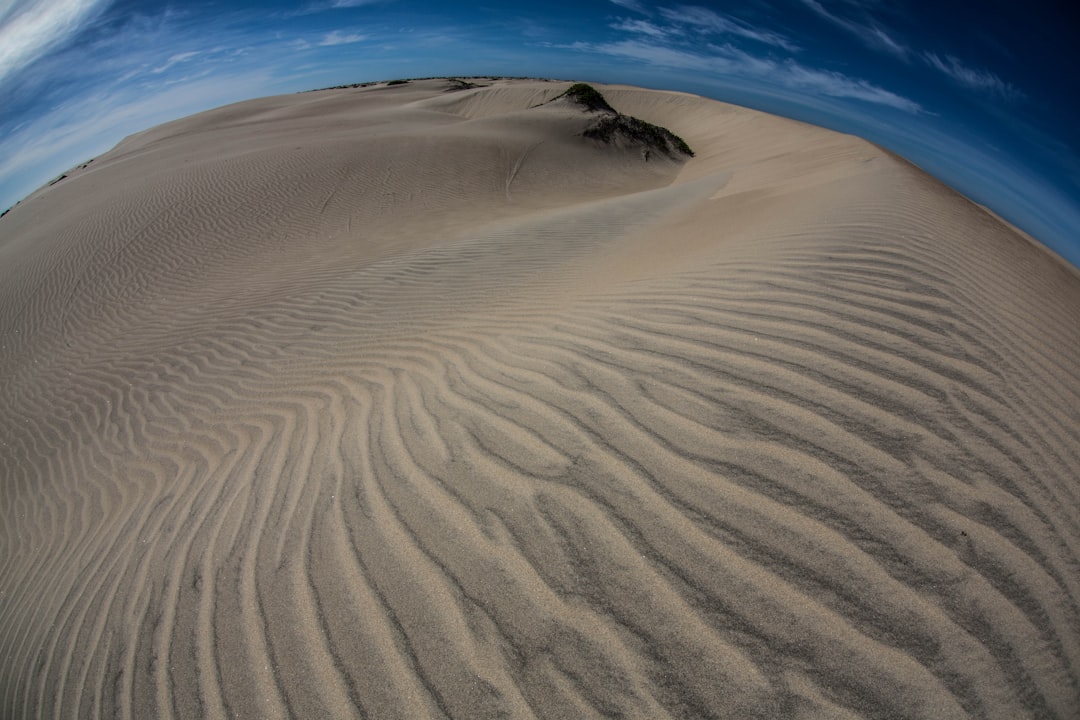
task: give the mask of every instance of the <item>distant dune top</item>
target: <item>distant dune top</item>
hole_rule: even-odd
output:
[[[367,84],[242,102],[148,129],[36,192],[0,219],[0,713],[3,718],[611,718],[1076,719],[1080,682],[1080,276],[1023,234],[901,159],[855,137],[688,94],[551,81],[466,78]]]

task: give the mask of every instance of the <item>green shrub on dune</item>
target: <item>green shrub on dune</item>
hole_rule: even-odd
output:
[[[617,113],[608,103],[601,93],[591,86],[585,83],[576,83],[566,91],[555,99],[565,97],[588,109],[590,111],[604,111],[612,113]]]
[[[584,136],[609,143],[620,135],[631,141],[635,141],[670,154],[677,152],[693,158],[694,153],[683,139],[666,129],[633,117],[618,114],[602,118],[584,131]]]
[[[667,129],[630,116],[619,113],[610,105],[599,91],[585,83],[576,83],[563,93],[553,99],[567,98],[591,112],[599,112],[604,114],[586,129],[582,135],[608,144],[619,138],[632,143],[644,145],[646,149],[657,150],[669,155],[682,154],[693,158],[694,153],[684,140]]]

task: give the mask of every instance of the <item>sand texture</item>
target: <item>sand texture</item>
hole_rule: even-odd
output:
[[[1025,235],[907,163],[860,139],[690,95],[597,85],[617,111],[672,129],[696,152],[679,158],[581,137],[588,115],[557,97],[570,83],[507,80],[455,92],[436,80],[289,95],[242,103],[153,128],[31,196],[0,222],[0,718],[1000,718],[1080,718],[1080,275]]]

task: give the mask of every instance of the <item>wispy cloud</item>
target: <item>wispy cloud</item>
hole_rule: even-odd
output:
[[[308,15],[334,10],[356,8],[388,2],[393,0],[317,0],[289,11],[283,14],[284,17],[292,17]]]
[[[367,39],[367,35],[354,33],[348,34],[344,34],[338,31],[332,31],[326,35],[319,41],[318,45],[323,46],[330,46],[355,43]]]
[[[612,28],[621,31],[645,35],[658,38],[667,36],[671,33],[670,29],[658,26],[649,21],[637,19],[624,19],[611,24]]]
[[[0,83],[15,72],[23,69],[46,52],[71,38],[109,4],[109,0],[31,0],[20,2],[16,1],[6,8],[0,21]]]
[[[699,54],[637,40],[625,40],[615,42],[598,44],[583,42],[577,42],[570,45],[570,49],[636,60],[650,64],[679,69],[706,70],[714,69],[714,64],[707,58]]]
[[[159,74],[164,72],[179,63],[185,62],[201,54],[201,51],[191,51],[187,52],[177,53],[167,59],[166,62],[159,66],[154,68],[151,72],[155,74]]]
[[[683,6],[675,8],[664,8],[660,10],[661,15],[668,21],[679,25],[691,27],[699,32],[723,35],[732,35],[781,48],[792,53],[799,49],[794,43],[779,33],[755,27],[734,18],[721,15],[709,9],[695,6]]]
[[[698,71],[717,76],[742,79],[784,88],[801,95],[851,99],[889,107],[909,113],[919,114],[924,111],[918,103],[859,78],[852,77],[836,72],[808,67],[790,59],[779,61],[752,55],[730,45],[712,46],[707,53],[657,43],[642,39],[630,39],[608,43],[576,43],[570,47],[578,50],[634,60],[662,67]]]
[[[929,65],[963,86],[973,90],[990,94],[1009,101],[1016,101],[1024,98],[1025,94],[1009,83],[1004,81],[996,75],[986,70],[972,68],[966,65],[956,58],[950,55],[940,56],[936,53],[926,52],[922,57]]]
[[[874,85],[866,80],[850,77],[837,72],[808,68],[797,64],[792,61],[784,62],[785,72],[780,81],[797,89],[816,91],[832,97],[849,98],[890,107],[910,113],[917,114],[923,111],[918,103],[892,92]]]
[[[801,0],[805,6],[821,17],[853,35],[865,45],[872,49],[885,52],[904,60],[908,60],[911,50],[905,45],[896,39],[869,16],[865,4],[856,2],[850,3],[859,9],[864,18],[860,20],[855,20],[830,11],[817,0]]]
[[[632,11],[644,14],[648,14],[648,11],[639,0],[609,0],[614,4]]]
[[[629,38],[605,43],[580,42],[569,46],[574,49],[632,60],[658,67],[691,70],[736,84],[745,83],[772,87],[771,92],[793,94],[806,98],[819,97],[850,99],[916,114],[925,112],[918,103],[863,79],[828,70],[810,67],[782,54],[797,52],[799,48],[785,36],[703,7],[681,6],[657,9],[657,21],[621,20],[610,27],[629,33]]]

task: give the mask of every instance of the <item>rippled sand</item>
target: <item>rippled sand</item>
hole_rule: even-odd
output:
[[[694,96],[599,85],[612,106],[679,133],[697,153],[686,162],[580,138],[587,116],[553,99],[568,83],[508,81],[451,93],[445,80],[274,97],[223,108],[148,130],[26,200],[0,221],[0,717],[11,718],[593,718],[1077,718],[1080,696],[1080,275],[1026,236],[902,160],[856,138]]]

